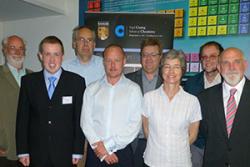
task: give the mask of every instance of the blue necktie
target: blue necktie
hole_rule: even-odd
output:
[[[49,82],[48,93],[50,100],[52,96],[55,89],[55,81],[57,78],[53,76],[49,77],[48,79],[50,83]]]

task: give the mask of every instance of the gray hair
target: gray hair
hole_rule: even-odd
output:
[[[24,41],[22,37],[15,35],[11,35],[6,37],[2,40],[2,48],[5,48],[7,46],[9,38],[14,37],[14,36],[21,39],[23,41],[25,49],[26,47],[26,41]]]
[[[180,63],[182,71],[182,73],[183,75],[186,71],[186,66],[185,53],[181,50],[170,49],[167,53],[163,54],[163,56],[161,60],[161,68],[164,64],[165,66],[166,60],[178,59]]]
[[[91,31],[93,36],[93,40],[95,41],[96,39],[96,35],[94,29],[90,28],[92,27],[86,26],[78,26],[74,28],[73,31],[72,37],[72,41],[75,41],[77,37],[78,33],[81,29],[87,29]]]

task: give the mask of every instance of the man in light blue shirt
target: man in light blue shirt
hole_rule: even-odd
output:
[[[84,133],[89,142],[90,147],[88,147],[87,156],[86,167],[101,166],[99,167],[114,166],[123,166],[132,167],[134,166],[132,149],[130,143],[134,140],[138,133],[141,126],[142,100],[142,94],[140,88],[137,84],[126,78],[123,74],[123,68],[126,62],[125,54],[123,50],[119,45],[112,44],[105,48],[103,55],[104,57],[104,66],[106,75],[101,79],[89,85],[84,95],[81,118],[81,126]]]
[[[94,50],[95,46],[95,31],[90,28],[86,26],[79,26],[81,27],[76,27],[73,31],[72,39],[73,41],[72,45],[75,51],[76,56],[74,59],[66,60],[62,65],[64,69],[78,74],[85,78],[86,84],[86,85],[101,78],[104,74],[103,62],[101,57],[93,55]]]

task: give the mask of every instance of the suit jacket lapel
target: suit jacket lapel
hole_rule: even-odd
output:
[[[58,97],[60,92],[63,88],[63,81],[65,76],[65,72],[63,69],[62,72],[57,84],[53,93],[51,100],[55,97]]]
[[[220,126],[222,129],[222,131],[226,139],[228,139],[226,124],[225,113],[224,107],[223,96],[222,84],[219,85],[221,86],[219,86],[217,91],[220,93],[217,94],[216,92],[214,95],[215,100],[214,100],[217,105],[216,106],[217,110],[216,112],[219,119],[218,125],[219,123],[220,125]]]
[[[19,89],[19,88],[18,84],[16,80],[12,74],[10,70],[7,66],[8,65],[4,65],[3,67],[3,71],[5,75],[2,77],[5,77],[9,82],[15,89]]]

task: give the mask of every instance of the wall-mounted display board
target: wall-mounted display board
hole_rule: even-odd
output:
[[[188,36],[193,37],[209,36],[232,35],[241,35],[250,34],[250,25],[249,27],[250,19],[250,0],[189,0],[189,7],[188,30]]]

